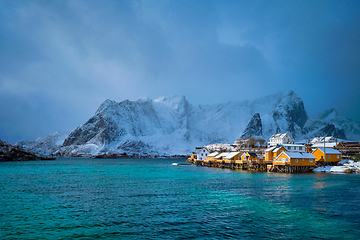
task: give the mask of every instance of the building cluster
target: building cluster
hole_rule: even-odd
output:
[[[279,134],[274,134],[268,143],[268,147],[264,152],[244,151],[229,151],[225,152],[217,151],[211,151],[206,147],[197,148],[195,153],[187,160],[201,166],[216,167],[260,171],[291,172],[296,172],[309,171],[317,166],[332,165],[337,165],[342,158],[341,152],[334,148],[334,146],[329,147],[326,143],[326,138],[321,143],[321,139],[315,140],[310,144],[295,144],[288,133],[283,133]]]

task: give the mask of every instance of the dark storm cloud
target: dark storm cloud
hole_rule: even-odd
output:
[[[302,97],[311,116],[333,106],[348,116],[360,121],[357,111],[360,101],[358,94],[359,84],[359,48],[360,32],[359,5],[357,1],[150,1],[2,1],[0,3],[0,102],[1,118],[0,137],[14,141],[24,138],[31,139],[59,130],[69,130],[79,125],[92,115],[100,103],[107,98],[119,101],[129,98],[133,100],[147,96],[153,98],[166,95],[183,94],[193,103],[210,103],[224,101],[238,101],[292,89]]]

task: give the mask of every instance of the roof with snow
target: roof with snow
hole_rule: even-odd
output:
[[[268,148],[264,151],[267,152],[268,152],[273,150],[277,147],[275,146]]]
[[[326,142],[325,144],[325,148],[332,148],[336,147],[339,143],[338,141],[338,143],[334,142]],[[324,147],[324,143],[322,142],[323,143],[317,142],[319,143],[314,143],[311,147],[315,148],[319,148],[323,147],[322,148]]]
[[[333,136],[329,136],[327,137],[316,137],[311,140],[311,143],[324,142],[324,138],[325,140],[325,142],[329,142],[336,141],[336,137],[335,139]]]
[[[220,154],[215,157],[215,158],[219,159],[217,158],[226,157],[229,153],[228,152],[224,152]]]
[[[200,150],[205,149],[208,151],[210,150],[206,147],[204,146],[202,147],[196,147],[196,151]]]
[[[210,154],[206,157],[214,157],[218,155],[220,153],[218,152],[214,152]]]
[[[331,148],[325,148],[325,153],[328,154],[341,154],[338,150]],[[318,148],[320,151],[324,152],[324,148]]]
[[[234,157],[240,153],[241,152],[230,152],[232,153],[228,153],[226,157],[223,158],[230,159]]]
[[[278,152],[281,148],[282,147],[284,146],[281,145],[277,147],[276,148],[274,151],[274,152]]]
[[[304,152],[283,152],[290,158],[302,158],[311,159],[315,159],[315,158],[312,154]]]

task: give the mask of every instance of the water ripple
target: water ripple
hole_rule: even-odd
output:
[[[170,166],[174,159],[154,160],[128,160],[59,159],[55,161],[43,162],[28,162],[24,165],[9,163],[0,163],[0,239],[7,239],[190,239],[258,239],[262,238],[279,239],[306,239],[311,238],[334,239],[356,239],[360,234],[360,191],[358,187],[360,182],[360,175],[278,174],[254,173],[197,167],[175,168]]]

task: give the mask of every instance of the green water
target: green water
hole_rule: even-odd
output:
[[[172,162],[183,162],[183,159],[74,159],[60,158],[55,161],[0,163],[0,239],[189,239],[258,239],[262,238],[277,239],[360,239],[360,174],[293,174],[255,173],[191,166],[171,166]]]

